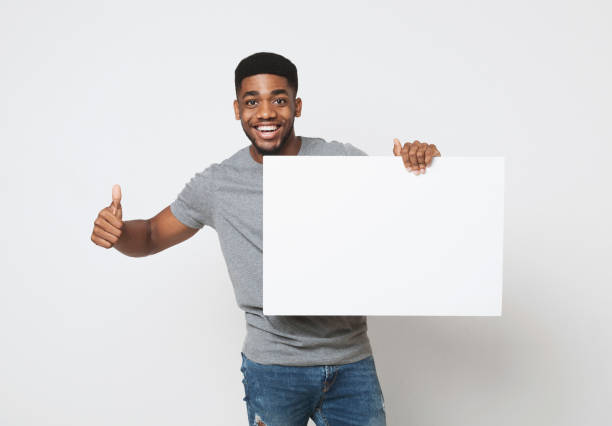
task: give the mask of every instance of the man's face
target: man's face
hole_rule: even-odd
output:
[[[259,153],[263,155],[270,154],[276,154],[290,138],[295,137],[293,126],[294,118],[301,115],[301,98],[295,98],[294,90],[288,85],[288,80],[284,77],[271,74],[258,74],[242,79],[240,90],[234,103],[235,117],[240,120],[245,133]]]

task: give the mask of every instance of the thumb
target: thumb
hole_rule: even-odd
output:
[[[393,153],[396,157],[397,156],[401,155],[401,150],[402,148],[401,143],[398,138],[394,138],[394,142]]]
[[[119,185],[115,184],[112,189],[112,204],[111,204],[113,212],[114,215],[117,216],[118,211],[122,210],[121,209],[120,200],[121,202],[121,189]]]

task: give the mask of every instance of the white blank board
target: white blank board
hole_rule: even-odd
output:
[[[501,316],[503,263],[504,157],[436,157],[425,174],[415,175],[406,170],[400,157],[346,156],[265,156],[263,170],[263,309],[264,315],[408,315]]]

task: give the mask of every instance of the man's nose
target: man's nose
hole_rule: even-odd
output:
[[[272,118],[276,116],[276,112],[275,111],[268,102],[262,102],[259,107],[258,110],[258,117],[261,118],[267,119],[268,118]]]

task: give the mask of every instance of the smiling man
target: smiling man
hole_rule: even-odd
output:
[[[121,191],[117,184],[113,189],[113,202],[98,213],[91,238],[94,243],[107,248],[114,247],[128,256],[144,256],[156,253],[189,238],[206,225],[216,230],[234,289],[236,301],[245,314],[247,333],[241,352],[243,380],[249,425],[306,425],[310,417],[319,425],[386,425],[384,401],[367,332],[367,318],[363,316],[265,316],[262,310],[262,196],[263,160],[266,155],[368,155],[351,144],[295,135],[294,118],[301,116],[302,102],[297,96],[298,87],[297,68],[288,58],[272,53],[260,52],[243,59],[235,69],[235,89],[234,112],[251,144],[219,163],[212,164],[194,176],[185,186],[173,203],[151,219],[122,221]],[[404,166],[419,175],[440,154],[434,145],[417,142],[401,144],[396,138],[392,153],[403,158]]]

